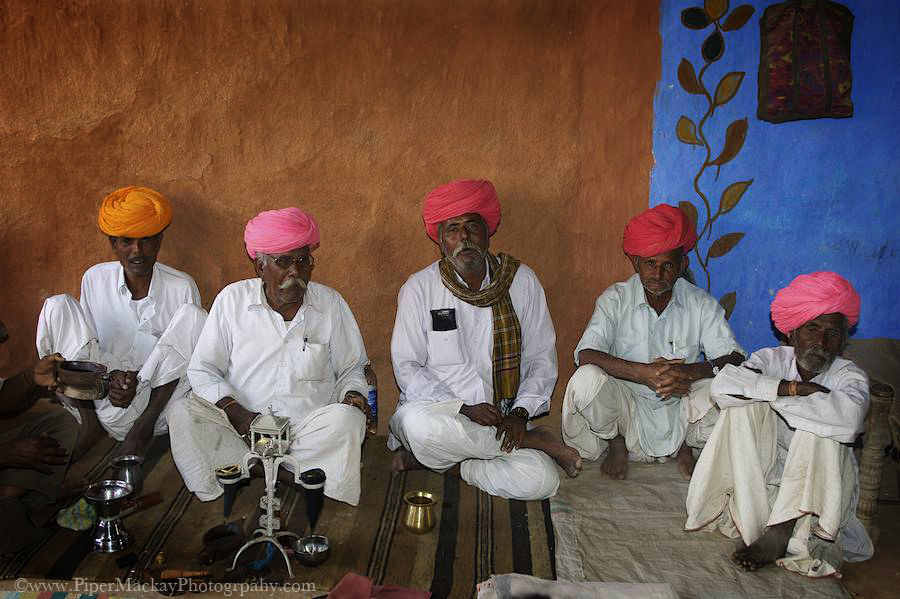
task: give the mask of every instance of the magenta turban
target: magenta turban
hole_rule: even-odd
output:
[[[631,219],[625,227],[623,243],[625,253],[631,255],[642,257],[648,257],[667,252],[680,247],[686,252],[692,249],[697,239],[694,223],[678,208],[667,204],[661,204],[643,212]]]
[[[491,182],[486,180],[460,180],[444,184],[434,189],[426,196],[422,209],[422,214],[428,236],[434,241],[438,242],[437,232],[439,223],[469,213],[479,213],[486,223],[489,235],[493,235],[500,221],[501,211],[496,191]]]
[[[846,316],[850,327],[858,322],[860,311],[860,297],[851,284],[840,275],[829,271],[822,271],[809,274],[798,275],[789,285],[778,292],[771,305],[772,318],[776,328],[784,334],[788,334],[807,322],[825,314],[840,313]]]
[[[245,228],[244,239],[248,255],[252,258],[256,257],[257,252],[273,255],[285,253],[306,246],[310,246],[310,251],[315,250],[319,245],[320,238],[317,224],[312,216],[295,207],[283,208],[285,209],[265,211],[260,213],[249,221]]]

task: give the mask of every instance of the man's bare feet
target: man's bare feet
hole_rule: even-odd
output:
[[[783,523],[772,526],[758,539],[749,546],[740,541],[737,550],[730,556],[733,562],[746,571],[755,571],[785,555],[787,548],[796,520],[790,520]]]
[[[547,426],[539,426],[527,432],[520,448],[530,448],[542,451],[552,458],[566,473],[570,477],[576,477],[582,469],[582,460],[577,450],[565,444],[552,433]]]
[[[625,443],[624,437],[618,435],[609,441],[609,446],[606,458],[601,465],[601,473],[607,477],[616,480],[623,480],[627,478],[629,468],[628,461],[628,452]]]
[[[685,443],[683,443],[676,456],[676,466],[678,471],[685,480],[690,480],[696,464],[696,459],[694,458],[692,449]]]
[[[426,469],[415,457],[412,453],[403,449],[400,449],[396,451],[391,463],[391,468],[393,472],[398,473],[407,470],[411,470]]]

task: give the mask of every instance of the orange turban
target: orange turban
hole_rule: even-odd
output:
[[[694,225],[691,221],[679,208],[666,204],[661,204],[643,212],[631,219],[625,227],[623,243],[625,253],[645,258],[667,252],[680,247],[686,252],[692,249],[697,240],[697,236]]]
[[[169,203],[161,194],[149,188],[132,186],[114,191],[105,197],[100,208],[98,222],[101,230],[109,236],[136,238],[150,237],[161,232],[171,223],[172,215]]]
[[[806,323],[825,314],[840,313],[846,316],[849,326],[856,324],[859,319],[861,301],[857,292],[847,280],[834,272],[822,271],[809,274],[798,275],[789,285],[778,292],[771,305],[772,318],[776,328],[784,334],[788,334]]]
[[[501,217],[501,210],[496,191],[491,182],[486,180],[460,180],[444,184],[434,189],[426,196],[422,209],[422,214],[428,236],[438,243],[438,226],[441,222],[469,213],[479,213],[487,224],[489,235],[493,235],[497,228]]]

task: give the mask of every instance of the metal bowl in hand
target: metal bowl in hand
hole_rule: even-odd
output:
[[[68,398],[80,400],[99,400],[107,396],[109,391],[110,376],[105,365],[86,361],[63,361],[57,365],[57,377],[59,384],[58,390]]]
[[[325,562],[330,555],[330,545],[327,537],[320,535],[310,535],[299,539],[294,544],[294,555],[301,564],[312,567],[319,565]]]

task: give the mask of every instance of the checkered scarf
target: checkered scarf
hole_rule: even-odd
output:
[[[497,256],[487,253],[487,259],[491,283],[485,289],[473,291],[460,282],[448,258],[441,259],[439,266],[442,282],[454,296],[465,302],[478,307],[491,307],[493,316],[493,344],[492,365],[494,404],[499,407],[509,403],[516,398],[520,381],[521,347],[521,327],[509,294],[509,289],[520,264],[518,260],[506,254],[501,253]]]

